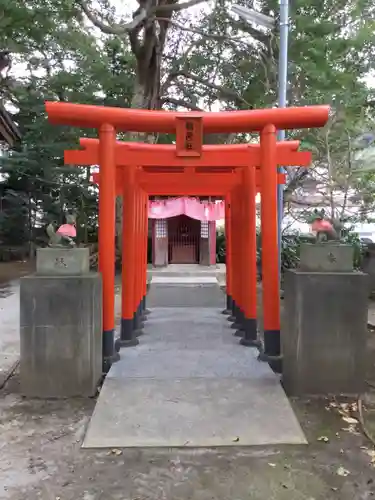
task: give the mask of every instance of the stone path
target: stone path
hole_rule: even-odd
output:
[[[102,388],[84,443],[85,448],[128,447],[204,447],[276,444],[282,443],[299,444],[306,443],[305,438],[277,377],[267,365],[257,360],[257,351],[240,346],[221,311],[224,306],[224,296],[217,285],[159,285],[151,285],[148,304],[151,311],[139,346],[121,350],[121,361],[113,365]]]

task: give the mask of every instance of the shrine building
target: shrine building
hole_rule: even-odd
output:
[[[216,221],[224,218],[224,202],[220,202],[191,198],[177,197],[179,198],[151,199],[149,206],[149,224],[152,240],[152,265],[156,267],[166,266],[170,264],[185,264],[216,265]]]

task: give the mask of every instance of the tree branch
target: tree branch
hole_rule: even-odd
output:
[[[122,26],[116,24],[110,26],[106,24],[99,19],[92,13],[85,0],[76,0],[81,7],[83,11],[92,24],[101,30],[103,33],[113,35],[124,35],[127,31],[126,25]]]
[[[190,0],[186,2],[173,4],[168,4],[154,7],[148,10],[142,7],[135,12],[133,19],[129,23],[123,24],[116,24],[108,25],[96,17],[91,11],[86,1],[87,0],[76,0],[89,20],[104,33],[107,34],[120,36],[133,30],[141,25],[147,19],[160,13],[168,16],[168,13],[178,12],[203,2],[204,0]]]
[[[157,15],[161,14],[177,12],[187,9],[193,6],[197,5],[206,1],[207,0],[189,0],[189,1],[181,3],[173,3],[175,4],[170,3],[165,5],[159,6],[157,6],[152,9],[152,13]]]
[[[232,38],[228,36],[224,35],[217,35],[208,33],[204,33],[203,31],[193,28],[185,26],[179,23],[168,18],[160,17],[156,17],[155,20],[164,22],[168,22],[171,25],[177,28],[203,37],[203,38],[210,39],[218,41],[226,41],[233,44],[237,45],[241,44],[251,48],[253,51],[254,46],[244,40],[240,38]]]
[[[169,82],[178,77],[182,76],[205,86],[215,91],[216,91],[217,95],[222,97],[231,99],[236,102],[239,102],[246,105],[247,107],[251,108],[251,105],[245,99],[240,96],[233,90],[210,82],[196,75],[184,71],[180,71],[170,75]]]
[[[170,97],[164,97],[162,98],[161,99],[161,103],[168,103],[188,109],[201,112],[203,111],[202,109],[192,103],[186,101],[181,99],[177,99]]]

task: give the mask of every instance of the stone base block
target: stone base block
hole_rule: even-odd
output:
[[[367,320],[367,275],[355,272],[343,273],[310,273],[296,270],[286,272],[284,287],[284,317],[282,334],[283,372],[283,381],[286,392],[291,396],[312,395],[357,394],[363,392],[365,380]]]
[[[21,393],[27,397],[50,398],[63,398],[79,396],[90,397],[96,394],[97,386],[102,376],[102,295],[101,278],[99,274],[92,273],[84,276],[43,276],[33,275],[22,278],[20,284],[20,377]]]
[[[326,242],[313,244],[305,243],[301,245],[300,252],[300,263],[299,268],[302,271],[317,272],[351,272],[353,269],[353,260],[354,250],[352,245],[344,244],[336,242]]]
[[[59,275],[70,276],[85,275],[89,273],[90,259],[89,248],[41,248],[37,250],[36,257],[36,273],[39,275],[48,276],[55,276]]]

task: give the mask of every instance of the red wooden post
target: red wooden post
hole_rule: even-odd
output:
[[[244,253],[242,278],[244,294],[244,308],[243,337],[240,342],[243,346],[259,347],[259,342],[257,332],[257,294],[256,235],[256,199],[255,170],[252,166],[244,169],[244,195],[243,199],[244,211],[244,223],[243,232],[244,244],[243,249]]]
[[[122,186],[123,197],[122,202],[122,306],[120,347],[126,347],[133,346],[139,343],[138,339],[134,336],[134,304],[135,300],[134,293],[134,261],[136,252],[135,241],[135,191],[136,187],[134,182],[135,172],[135,167],[129,167],[123,171]]]
[[[244,309],[245,287],[243,276],[244,268],[245,250],[244,241],[245,243],[244,234],[244,187],[242,184],[238,189],[239,192],[238,197],[238,213],[237,217],[238,223],[238,255],[237,253],[238,266],[237,271],[238,275],[238,299],[237,318],[235,324],[231,327],[236,330],[234,336],[242,337],[242,333],[241,331],[244,319]]]
[[[135,243],[135,248],[136,248],[134,264],[135,274],[135,279],[134,283],[135,291],[134,318],[134,323],[135,335],[139,336],[144,333],[142,332],[143,324],[142,318],[141,297],[141,290],[142,268],[142,247],[141,228],[142,224],[141,203],[141,193],[139,187],[137,187],[135,193]]]
[[[240,304],[241,300],[240,293],[240,254],[241,256],[240,241],[240,189],[237,188],[232,191],[231,196],[231,251],[232,259],[231,257],[232,269],[232,284],[233,306],[233,315],[229,317],[229,320],[236,322],[239,320],[240,314]]]
[[[276,146],[276,130],[273,124],[265,126],[260,135],[261,151],[261,228],[262,250],[262,274],[263,296],[264,338],[264,351],[261,358],[272,363],[278,361],[281,355],[280,332],[280,300],[279,296],[278,243],[277,198],[277,169]]]
[[[99,130],[99,158],[101,181],[101,187],[99,195],[99,270],[102,275],[102,296],[103,318],[103,369],[104,373],[108,372],[112,364],[114,353],[114,336],[115,322],[114,309],[115,305],[114,301],[115,285],[115,210],[116,176],[115,151],[116,134],[115,129],[111,124],[103,124]]]
[[[232,252],[231,243],[232,245],[231,226],[232,223],[231,218],[231,197],[229,192],[225,197],[225,249],[226,283],[226,308],[223,312],[224,314],[231,315],[233,311],[232,310],[233,305],[232,290]]]
[[[148,198],[146,192],[142,191],[142,247],[142,254],[143,258],[142,265],[142,275],[141,300],[142,314],[143,318],[147,318],[145,303],[146,299],[147,287],[147,251],[148,229]]]
[[[145,191],[145,224],[146,228],[145,233],[145,281],[144,286],[145,284],[144,293],[144,314],[147,315],[151,312],[147,308],[147,304],[148,282],[148,259],[149,237],[149,217],[148,219],[149,211],[149,196]]]

